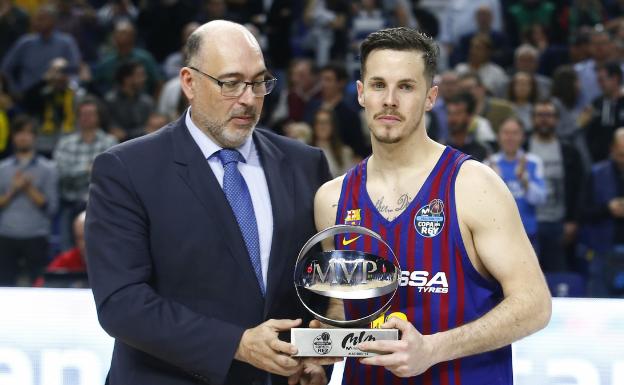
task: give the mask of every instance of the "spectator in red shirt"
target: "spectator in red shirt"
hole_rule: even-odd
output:
[[[73,227],[75,243],[75,247],[59,254],[47,265],[45,272],[54,274],[75,273],[86,273],[86,258],[84,236],[85,213],[84,211],[76,216],[73,223]],[[34,286],[37,287],[41,287],[46,286],[47,283],[43,276],[36,279]],[[78,286],[83,287],[82,282]],[[68,279],[68,284],[70,283]]]

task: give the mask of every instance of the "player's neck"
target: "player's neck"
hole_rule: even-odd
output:
[[[397,143],[389,144],[381,143],[373,139],[373,154],[368,163],[369,170],[374,171],[382,171],[385,175],[389,171],[398,175],[405,173],[411,173],[420,171],[419,169],[428,167],[430,158],[438,155],[442,152],[443,146],[430,139],[426,134],[423,126],[422,131],[415,132],[410,136]]]

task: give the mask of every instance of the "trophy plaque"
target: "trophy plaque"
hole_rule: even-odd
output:
[[[360,351],[357,346],[360,342],[380,340],[399,340],[398,329],[376,329],[364,328],[388,309],[399,285],[400,267],[397,259],[392,250],[379,234],[362,226],[346,225],[335,225],[316,234],[308,240],[299,253],[295,267],[294,280],[296,292],[302,304],[317,320],[334,328],[291,328],[291,341],[298,349],[297,357],[361,357],[377,355],[376,353]],[[333,319],[323,313],[322,309],[315,308],[310,298],[315,296],[338,299],[363,304],[370,310],[346,320]],[[347,250],[318,251],[320,243],[327,238],[333,240],[337,236],[351,239],[348,244],[362,237],[360,244],[375,245],[374,249],[383,250],[387,258],[355,249],[355,243]]]

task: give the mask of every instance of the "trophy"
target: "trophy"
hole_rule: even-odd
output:
[[[291,343],[298,347],[298,357],[362,357],[376,355],[376,353],[360,351],[357,346],[360,342],[380,340],[398,340],[398,329],[372,329],[363,327],[387,311],[399,285],[400,267],[398,261],[392,250],[379,234],[365,227],[350,225],[335,225],[317,233],[307,241],[299,253],[295,267],[294,280],[296,292],[303,305],[317,320],[334,328],[291,328]],[[361,314],[354,314],[353,319],[338,320],[323,314],[323,309],[315,307],[312,300],[314,296],[351,301],[368,309]],[[362,238],[360,243],[370,245],[375,243],[375,249],[385,249],[386,258],[359,250],[343,250],[319,251],[319,243],[326,239],[333,239],[338,235],[343,235],[343,245],[351,244],[357,239]]]

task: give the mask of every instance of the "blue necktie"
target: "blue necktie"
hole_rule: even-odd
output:
[[[259,241],[258,229],[251,197],[248,187],[242,175],[238,169],[238,162],[245,162],[244,158],[238,151],[230,149],[222,149],[216,154],[224,167],[223,190],[230,205],[234,213],[245,242],[253,268],[263,296],[265,295],[265,288],[262,276],[262,272]]]

